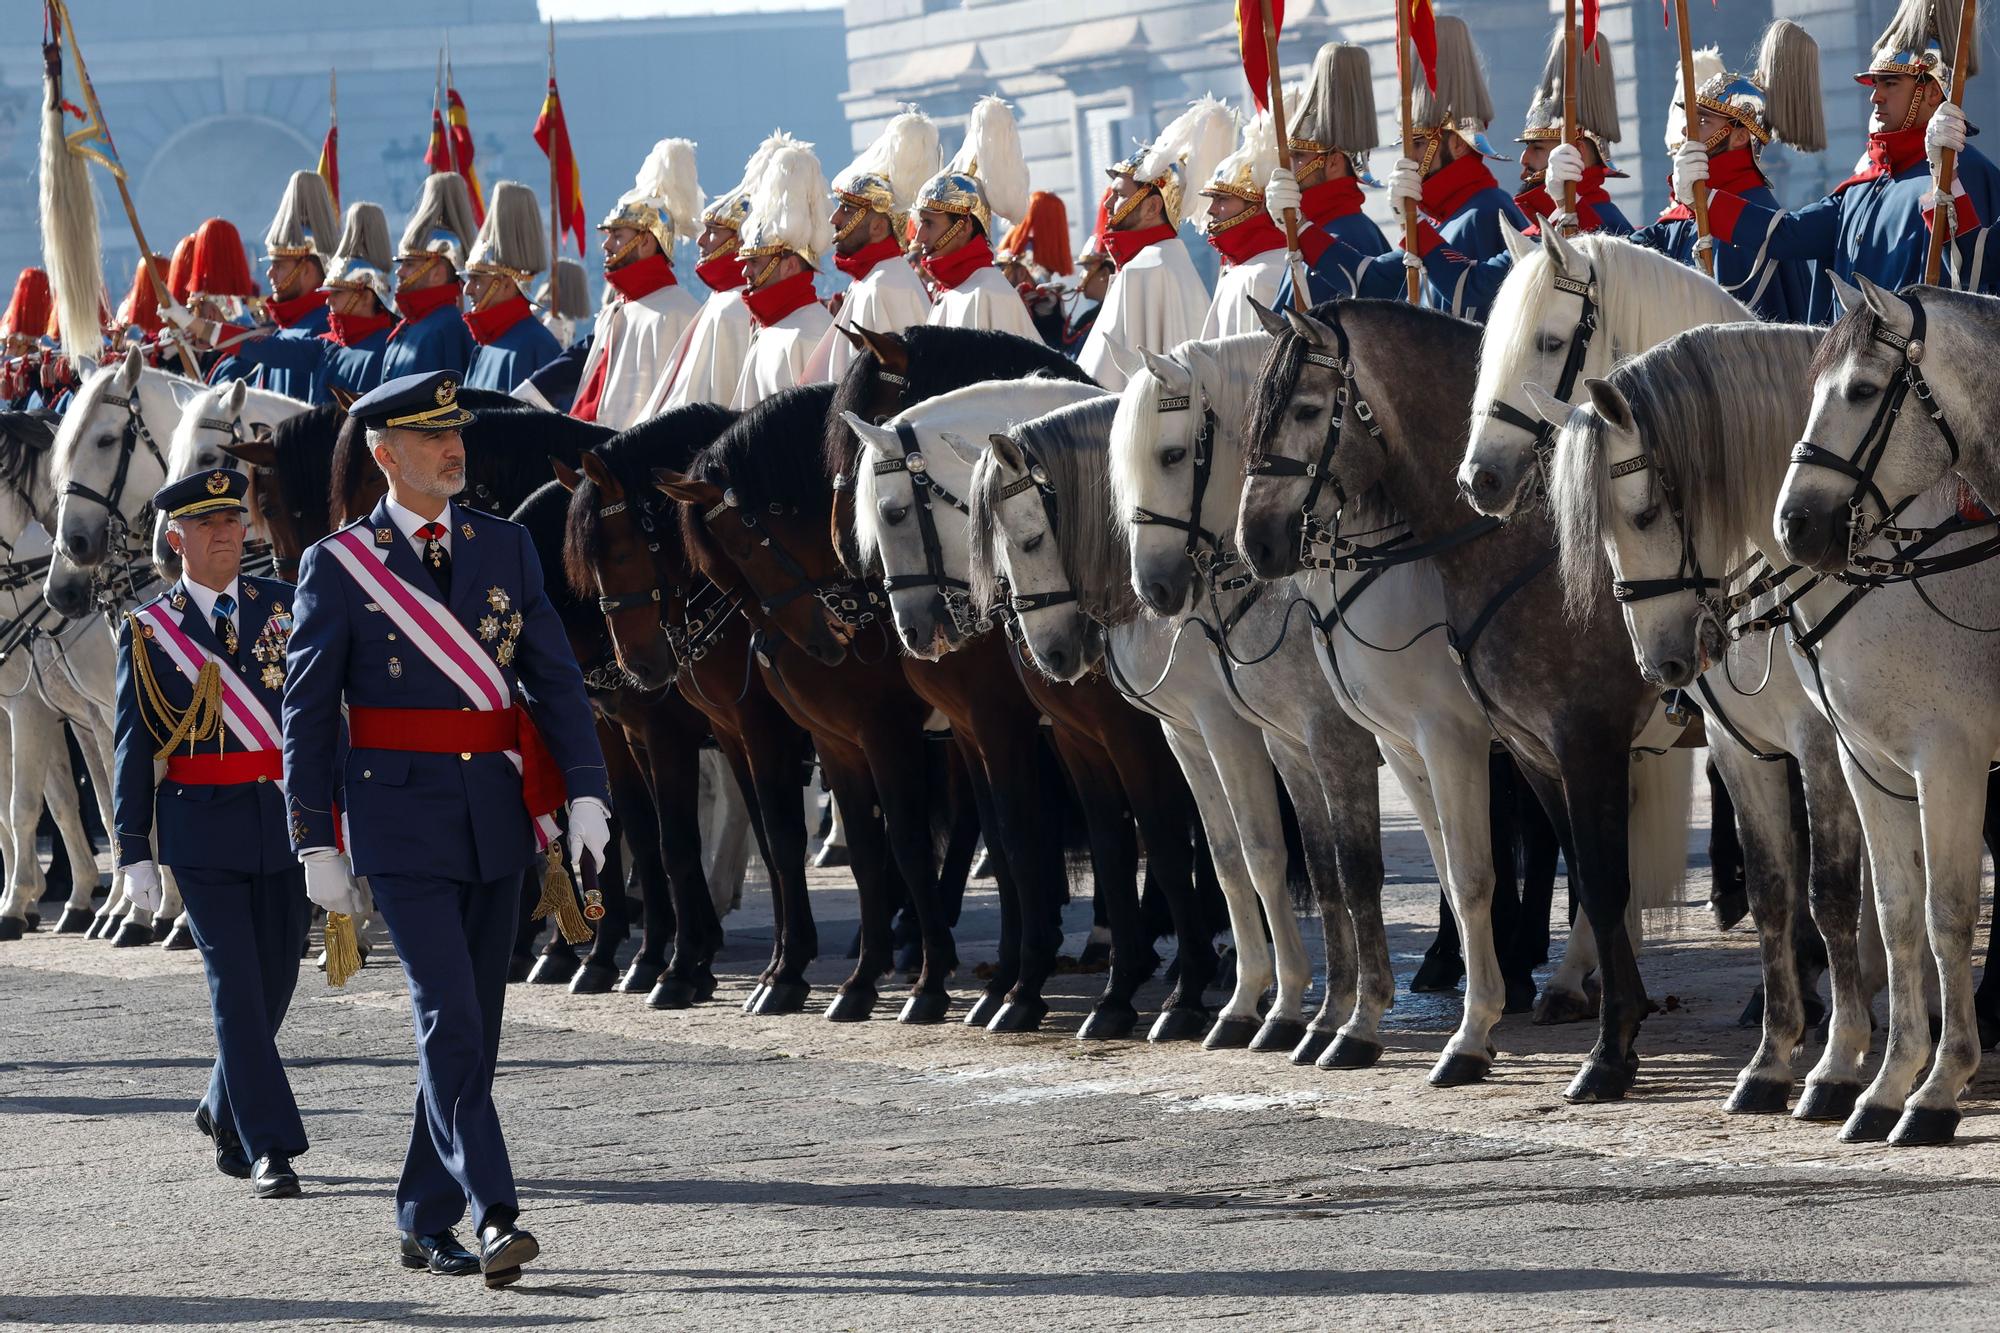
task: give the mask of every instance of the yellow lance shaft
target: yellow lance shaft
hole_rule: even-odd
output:
[[[1697,138],[1699,126],[1699,110],[1696,100],[1693,50],[1688,18],[1687,0],[1675,0],[1675,16],[1679,35],[1682,93],[1685,118],[1684,137],[1691,142]],[[1705,181],[1696,183],[1689,203],[1694,215],[1697,230],[1696,257],[1704,273],[1713,276],[1713,259],[1708,218],[1709,189]]]
[[[1412,113],[1413,77],[1411,66],[1417,59],[1410,45],[1410,0],[1396,0],[1396,33],[1400,90],[1400,124],[1403,157],[1410,160],[1417,157]],[[1403,208],[1403,247],[1406,255],[1415,255],[1417,251],[1418,219],[1416,201],[1405,201]],[[1422,298],[1421,277],[1418,268],[1406,266],[1407,295],[1411,305],[1419,304]]]
[[[1924,283],[1935,285],[1941,275],[1943,250],[1955,219],[1952,193],[1955,182],[1957,154],[1955,150],[1942,149],[1934,186],[1939,201],[1934,209],[1931,233],[1924,270]],[[1964,86],[1969,76],[1970,56],[1976,39],[1976,0],[1963,0],[1956,48],[1954,52],[1949,98],[1962,107]]]

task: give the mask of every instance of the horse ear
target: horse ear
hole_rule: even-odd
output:
[[[1523,231],[1515,227],[1508,216],[1503,212],[1497,215],[1503,240],[1508,254],[1514,263],[1520,263],[1534,253],[1535,241]]]
[[[276,466],[277,452],[274,441],[267,437],[237,442],[226,442],[220,446],[225,453],[251,466],[268,468]]]
[[[1103,337],[1101,345],[1107,357],[1122,376],[1129,380],[1144,364],[1130,346],[1114,336],[1107,334]]]
[[[169,389],[178,409],[185,411],[190,404],[205,391],[205,386],[195,382],[173,379],[168,382]]]
[[[238,379],[231,382],[225,390],[220,405],[225,418],[234,418],[240,414],[247,399],[248,386],[244,381]]]
[[[1623,393],[1609,381],[1597,378],[1588,378],[1585,382],[1593,407],[1606,422],[1621,432],[1630,432],[1635,425],[1629,402]]]
[[[1576,278],[1584,266],[1576,252],[1560,234],[1562,228],[1545,225],[1540,230],[1543,246],[1551,260],[1566,277]]]
[[[1837,274],[1827,270],[1825,275],[1829,278],[1835,299],[1842,312],[1851,312],[1863,305],[1863,295],[1858,288]]]
[[[844,411],[840,414],[858,440],[866,447],[882,453],[889,453],[895,451],[896,431],[869,423],[850,411]]]
[[[980,459],[982,452],[963,437],[952,431],[941,431],[940,437],[956,456],[968,466],[976,466]]]
[[[834,327],[850,344],[857,351],[867,350],[867,345],[861,334],[851,327],[842,324],[836,323]]]
[[[1570,404],[1544,389],[1537,383],[1530,382],[1523,385],[1524,391],[1536,413],[1552,426],[1561,427],[1567,422],[1572,410]]]
[[[711,506],[722,501],[724,492],[710,483],[690,478],[671,469],[657,467],[653,472],[655,486],[671,498],[690,505]]]
[[[586,449],[580,456],[580,462],[582,473],[607,493],[617,490],[622,490],[610,470],[601,457]]]
[[[1317,348],[1324,349],[1334,340],[1331,329],[1311,315],[1302,313],[1290,307],[1285,307],[1284,316],[1296,333]]]
[[[555,479],[570,493],[574,493],[582,482],[583,478],[579,472],[565,463],[561,458],[551,457],[550,461]],[[592,456],[586,453],[585,457]]]
[[[996,457],[1001,465],[1014,472],[1025,473],[1028,469],[1026,458],[1019,446],[1009,435],[1003,432],[997,432],[989,434],[989,442],[992,455]]]
[[[145,365],[141,349],[135,345],[129,349],[119,373],[121,386],[128,397],[135,390]]]
[[[1176,389],[1192,381],[1187,369],[1171,358],[1159,355],[1149,349],[1141,348],[1139,354],[1146,369],[1163,384]]]
[[[1890,291],[1873,282],[1864,275],[1856,273],[1862,299],[1866,305],[1879,319],[1893,327],[1899,327],[1911,323],[1908,307]]]
[[[1279,312],[1263,304],[1254,297],[1246,295],[1245,299],[1251,307],[1264,331],[1274,338],[1281,337],[1291,326]]]
[[[883,369],[895,374],[906,374],[909,366],[909,353],[907,344],[900,335],[893,332],[880,333],[865,329],[856,329],[870,351],[874,352]]]

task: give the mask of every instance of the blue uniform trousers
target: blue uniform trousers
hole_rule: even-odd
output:
[[[375,874],[368,877],[377,912],[387,927],[410,987],[419,1058],[419,1084],[411,1138],[397,1192],[398,1227],[415,1234],[431,1234],[457,1225],[469,1206],[475,1227],[495,1205],[518,1206],[512,1172],[491,1092],[498,1052],[508,968],[517,929],[522,876],[518,872],[489,882],[463,881],[428,875]]]
[[[307,1150],[307,1136],[274,1040],[294,993],[310,916],[300,868],[269,875],[221,869],[173,867],[208,979],[218,1055],[203,1103],[217,1126],[233,1124],[251,1160],[267,1155],[297,1156]]]

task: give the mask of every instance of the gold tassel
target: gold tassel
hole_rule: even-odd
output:
[[[362,968],[363,962],[359,949],[357,931],[353,919],[346,914],[328,912],[325,921],[325,972],[327,983],[334,987],[342,987]]]
[[[532,919],[539,921],[553,914],[556,926],[565,940],[572,945],[588,942],[593,938],[593,932],[580,909],[573,885],[563,860],[561,839],[556,839],[549,847],[541,894],[532,914]]]

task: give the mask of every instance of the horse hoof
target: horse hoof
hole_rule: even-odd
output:
[[[804,981],[776,981],[762,988],[754,1014],[761,1016],[781,1016],[804,1012],[811,987]],[[833,1021],[857,1021],[868,1016],[866,1009],[854,1019],[833,1019]],[[868,1007],[872,1009],[874,998],[871,992]],[[828,1017],[834,1018],[831,1008]]]
[[[155,919],[151,927],[151,942],[157,944],[163,944],[172,932],[175,924],[174,920],[161,915]]]
[[[1788,1108],[1790,1085],[1776,1080],[1752,1078],[1740,1082],[1725,1103],[1724,1112],[1736,1115],[1768,1115],[1783,1114]]]
[[[1852,1114],[1863,1088],[1859,1084],[1827,1083],[1816,1084],[1808,1082],[1793,1113],[1797,1120],[1813,1122],[1843,1122]]]
[[[985,1029],[991,1034],[1024,1034],[1038,1031],[1048,1012],[1048,1005],[1040,996],[1017,1001],[1005,1001]]]
[[[746,1015],[756,1014],[758,1006],[761,1002],[763,994],[768,988],[769,983],[760,981],[752,990],[742,1005],[741,1012]]]
[[[646,1002],[648,1007],[655,1010],[674,1011],[690,1009],[695,1003],[695,987],[689,979],[674,977],[663,977],[650,992]]]
[[[1127,1003],[1112,1001],[1101,1001],[1088,1015],[1076,1034],[1078,1039],[1086,1041],[1117,1040],[1129,1037],[1137,1027],[1138,1017],[1136,1010]]]
[[[1005,1004],[1004,995],[985,990],[973,1004],[964,1021],[967,1026],[985,1029]]]
[[[1368,1039],[1339,1034],[1318,1059],[1315,1065],[1322,1070],[1345,1069],[1350,1070],[1370,1067],[1378,1061],[1384,1049],[1381,1043]]]
[[[107,910],[99,910],[94,915],[91,926],[86,932],[86,939],[108,940],[114,932],[119,918]]]
[[[1891,1145],[1900,1147],[1941,1146],[1951,1143],[1961,1118],[1960,1112],[1954,1108],[1932,1108],[1911,1106],[1907,1108],[1887,1140]]]
[[[510,958],[508,970],[508,980],[510,984],[517,984],[527,981],[536,961],[534,958],[515,955]]]
[[[25,931],[25,924],[22,919],[13,917],[0,917],[0,942],[10,942],[22,939]]]
[[[1901,1109],[1858,1104],[1844,1124],[1838,1136],[1841,1142],[1852,1143],[1886,1142],[1903,1115]]]
[[[1537,997],[1536,986],[1532,977],[1524,978],[1509,978],[1505,982],[1504,1014],[1533,1013]]]
[[[1461,1087],[1484,1081],[1491,1072],[1492,1056],[1484,1054],[1460,1051],[1446,1055],[1440,1059],[1428,1076],[1428,1082],[1435,1087]]]
[[[1205,1010],[1192,1007],[1175,1007],[1162,1012],[1148,1032],[1148,1042],[1167,1043],[1193,1041],[1199,1039],[1209,1026],[1210,1018]]]
[[[1565,1100],[1572,1103],[1592,1103],[1622,1100],[1630,1089],[1634,1081],[1636,1070],[1593,1058],[1583,1066],[1563,1094]]]
[[[1290,1019],[1267,1019],[1252,1039],[1247,1048],[1254,1052],[1288,1052],[1295,1048],[1305,1035],[1306,1025],[1302,1020]]]
[[[865,1021],[870,1018],[878,998],[873,990],[854,989],[840,991],[826,1009],[825,1016],[828,1021],[836,1023],[853,1023]]]
[[[77,934],[87,934],[93,920],[93,913],[88,908],[66,907],[55,928],[55,933],[60,935]]]
[[[1599,999],[1595,993],[1579,994],[1567,991],[1544,990],[1534,1005],[1534,1024],[1539,1025],[1555,1025],[1590,1021],[1598,1015]]]
[[[1313,1065],[1338,1036],[1337,1031],[1317,1029],[1309,1027],[1291,1052],[1289,1058],[1290,1063],[1301,1067]]]
[[[658,982],[665,969],[662,965],[635,959],[618,980],[616,988],[620,993],[649,993]]]
[[[1409,983],[1411,993],[1442,993],[1454,991],[1466,972],[1463,960],[1456,955],[1427,954]]]
[[[111,941],[113,947],[118,948],[141,947],[155,943],[152,927],[127,920],[119,926]]]
[[[578,968],[578,961],[572,956],[551,955],[545,954],[535,959],[525,979],[526,983],[532,985],[563,985],[571,980]]]
[[[1731,883],[1726,887],[1721,887],[1711,898],[1709,905],[1718,929],[1722,931],[1728,931],[1748,915],[1750,908],[1747,890],[1738,883]]]
[[[25,931],[29,933],[39,932],[42,918],[38,912],[31,910],[27,914],[25,920]]]
[[[586,960],[577,970],[570,981],[569,990],[571,994],[605,994],[611,992],[619,976],[613,966],[601,962]]]
[[[946,1019],[951,1001],[948,993],[941,991],[916,991],[910,995],[898,1016],[898,1022],[911,1025],[932,1025],[940,1023]]]
[[[1210,1050],[1247,1048],[1257,1033],[1261,1025],[1258,1019],[1245,1017],[1219,1019],[1210,1030],[1203,1042],[1204,1048]]]
[[[176,922],[168,932],[161,945],[164,951],[187,951],[196,948],[196,943],[190,927],[184,923]]]

